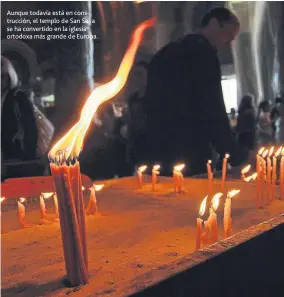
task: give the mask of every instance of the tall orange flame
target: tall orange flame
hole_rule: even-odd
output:
[[[264,153],[265,147],[262,147],[258,152],[259,155],[262,155],[263,151]]]
[[[273,145],[269,151],[269,153],[268,157],[271,157],[274,151],[274,147]]]
[[[94,185],[95,189],[96,192],[101,191],[103,189],[104,185],[105,184],[102,184],[98,185]]]
[[[92,119],[100,105],[114,97],[124,86],[127,80],[130,71],[134,62],[137,50],[142,40],[144,31],[154,25],[156,19],[152,18],[140,24],[134,31],[130,45],[124,56],[116,76],[109,82],[96,88],[90,95],[82,109],[79,121],[55,144],[49,153],[49,158],[53,161],[62,163],[68,160],[72,160],[78,157],[82,149],[83,141]]]
[[[227,198],[231,199],[232,198],[237,195],[240,191],[239,189],[234,189],[230,191],[227,193]]]
[[[179,172],[183,170],[185,166],[185,164],[181,164],[174,166],[174,171],[178,171]]]
[[[5,197],[1,197],[0,200],[0,205],[6,198]]]
[[[204,214],[206,209],[206,204],[208,196],[206,196],[203,200],[200,207],[199,211],[199,215],[201,218]]]
[[[141,165],[138,169],[138,171],[142,173],[147,169],[147,165]]]
[[[242,174],[246,174],[251,168],[251,165],[248,165],[242,169],[241,172]]]
[[[212,207],[214,211],[216,211],[219,205],[219,201],[220,197],[224,194],[220,193],[216,193],[212,199],[211,202]]]
[[[280,154],[282,150],[282,146],[275,152],[274,156],[277,158]]]

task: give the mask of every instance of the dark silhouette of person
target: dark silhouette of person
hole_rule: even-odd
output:
[[[190,34],[165,46],[153,57],[148,66],[148,81],[144,104],[145,114],[148,122],[142,137],[137,141],[134,147],[135,163],[150,163],[159,162],[163,167],[163,175],[172,175],[172,166],[177,162],[186,162],[186,175],[193,175],[205,172],[207,160],[212,158],[212,146],[221,157],[226,153],[230,153],[230,162],[232,166],[238,165],[247,158],[248,152],[239,146],[231,129],[223,98],[221,82],[221,74],[217,51],[228,46],[238,33],[240,25],[237,17],[225,8],[215,8],[205,15],[202,21],[200,31],[196,34]]]
[[[238,111],[238,115],[237,120],[236,131],[239,143],[248,148],[252,151],[255,147],[256,143],[256,128],[257,124],[253,101],[254,100],[252,95],[246,95],[242,98]]]

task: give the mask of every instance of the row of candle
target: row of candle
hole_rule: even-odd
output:
[[[49,193],[42,193],[40,196],[40,207],[41,219],[41,223],[45,223],[47,216],[47,211],[45,203],[45,199],[51,198],[53,195],[55,209],[56,219],[54,220],[58,220],[59,216],[58,203],[58,199],[56,193],[52,192],[47,192]],[[90,197],[88,205],[86,209],[86,214],[90,215],[93,214],[97,214],[98,212],[96,196],[95,192],[97,192],[101,190],[104,186],[105,185],[94,185],[94,187],[89,188],[90,192]],[[19,222],[22,227],[27,227],[31,226],[27,223],[25,211],[25,206],[24,204],[26,200],[26,198],[21,197],[17,202],[18,210],[18,214]],[[1,197],[0,203],[2,203],[5,199],[5,197]],[[82,187],[83,192],[85,189],[85,187]]]
[[[256,163],[257,173],[257,193],[256,206],[263,206],[267,204],[276,198],[276,188],[279,156],[281,155],[280,164],[279,174],[280,188],[280,194],[281,200],[284,196],[284,148],[281,147],[276,150],[272,146],[270,149],[266,149],[263,147],[258,151]]]
[[[211,202],[211,206],[209,210],[209,216],[206,222],[202,218],[205,213],[208,196],[204,198],[200,206],[199,215],[197,219],[196,242],[196,250],[200,249],[201,243],[206,244],[217,242],[219,237],[218,233],[218,229],[217,216],[216,211],[219,205],[219,200],[223,195],[223,193],[218,193],[213,196]],[[223,219],[224,231],[224,239],[230,236],[232,228],[231,205],[231,199],[241,191],[239,190],[232,190],[227,193],[227,195],[224,206],[224,215]],[[202,227],[204,222],[204,228]]]

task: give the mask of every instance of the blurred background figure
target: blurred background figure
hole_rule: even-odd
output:
[[[248,148],[252,151],[255,147],[256,141],[256,117],[255,113],[254,104],[253,106],[254,99],[253,95],[248,94],[243,97],[239,106],[237,121],[236,127],[235,129],[239,143]]]
[[[273,137],[276,143],[280,142],[279,141],[279,136],[281,121],[280,110],[281,112],[281,103],[282,101],[281,97],[277,97],[275,101],[275,105],[273,107],[271,111],[271,117],[273,132]]]
[[[257,127],[258,131],[258,140],[260,145],[268,145],[273,143],[273,131],[272,122],[270,114],[270,105],[269,101],[264,100],[266,101],[262,101],[259,105],[258,116],[258,123]]]
[[[232,128],[235,128],[237,124],[237,114],[235,108],[231,108],[230,110],[229,117]]]

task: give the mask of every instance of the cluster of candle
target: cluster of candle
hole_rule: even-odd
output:
[[[174,192],[179,193],[181,193],[183,188],[183,176],[182,171],[185,167],[185,164],[178,164],[173,167],[173,174],[174,188]],[[157,185],[158,180],[158,176],[160,173],[161,166],[157,164],[152,167],[152,189],[154,192],[155,188],[156,183]],[[147,165],[143,165],[139,167],[138,166],[137,171],[138,185],[141,190],[143,183],[143,174],[146,170],[148,167]]]
[[[276,199],[276,193],[277,173],[280,172],[279,176],[280,186],[280,197],[283,198],[284,196],[284,148],[280,147],[276,151],[274,147],[267,149],[263,147],[258,151],[256,163],[257,173],[257,190],[256,205],[259,207],[265,206],[263,205],[268,204],[273,200]],[[282,159],[278,162],[280,154]],[[280,167],[278,171],[278,166]],[[278,165],[280,162],[280,166]]]
[[[209,210],[209,216],[206,222],[202,218],[205,213],[208,196],[204,198],[200,206],[199,215],[197,219],[196,242],[196,250],[200,249],[201,243],[206,244],[217,242],[219,237],[218,233],[218,229],[217,216],[216,212],[219,205],[219,200],[223,195],[222,193],[218,193],[213,196],[211,202],[211,206]],[[224,206],[224,216],[223,220],[224,230],[224,239],[230,236],[232,228],[231,207],[231,199],[241,191],[239,190],[232,190],[227,193],[227,195]],[[204,222],[204,228],[202,227]]]
[[[41,219],[41,223],[45,223],[47,220],[47,212],[45,200],[51,198],[53,195],[56,216],[55,220],[58,222],[59,218],[58,199],[56,193],[52,192],[47,192],[49,193],[41,193],[40,198],[40,207]],[[101,190],[104,186],[105,185],[94,185],[93,187],[89,188],[90,192],[90,196],[89,203],[86,209],[86,214],[90,215],[91,214],[97,214],[98,212],[97,202],[95,192],[97,192]],[[18,214],[19,222],[22,227],[28,227],[30,226],[27,221],[26,218],[26,213],[25,206],[26,198],[21,197],[17,202],[18,208]],[[0,203],[5,200],[5,197],[1,197]],[[86,188],[82,186],[82,190],[83,192]]]

